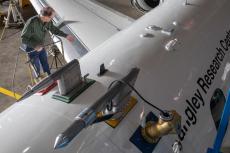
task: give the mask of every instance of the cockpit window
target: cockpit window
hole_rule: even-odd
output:
[[[226,99],[225,98],[223,91],[221,89],[217,88],[214,92],[211,99],[210,103],[210,107],[212,116],[215,123],[216,129],[218,129],[220,121],[224,107]]]

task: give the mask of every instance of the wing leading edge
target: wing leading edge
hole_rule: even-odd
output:
[[[71,33],[75,36],[77,40],[71,45],[64,40],[64,48],[67,52],[65,55],[68,61],[72,60],[73,58],[77,58],[85,55],[88,51],[92,50],[101,44],[113,35],[119,31],[130,25],[133,21],[132,19],[115,11],[105,7],[101,4],[86,0],[87,1],[71,0],[66,1],[60,0],[30,0],[32,4],[38,13],[44,7],[49,5],[55,9],[56,15],[54,20],[56,24],[61,26],[61,30],[65,31],[67,33]]]

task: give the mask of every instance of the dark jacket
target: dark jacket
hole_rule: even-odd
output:
[[[44,45],[44,41],[45,37],[47,31],[49,31],[53,34],[60,36],[65,37],[68,35],[66,34],[53,25],[53,22],[51,21],[47,23],[42,22],[39,16],[33,16],[35,17],[31,17],[26,23],[23,29],[21,34],[22,42],[22,43],[27,45],[32,48],[34,48],[39,45]]]

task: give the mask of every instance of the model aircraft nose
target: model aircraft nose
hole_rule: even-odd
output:
[[[77,136],[80,132],[82,130],[86,127],[86,125],[84,121],[80,119],[77,119],[73,124],[62,133],[57,136],[54,144],[54,149],[57,149],[62,148],[66,146],[71,142],[73,138]]]
[[[54,149],[59,149],[65,147],[69,144],[72,139],[68,139],[70,138],[68,137],[64,134],[59,134],[56,138],[54,145]]]
[[[54,145],[54,149],[57,149],[62,148],[68,145],[69,141],[70,142],[68,138],[64,136],[66,135],[63,134],[59,134],[56,138]]]

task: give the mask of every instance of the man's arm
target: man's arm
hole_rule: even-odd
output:
[[[55,26],[54,27],[52,20],[50,23],[49,21],[48,29],[51,33],[59,36],[64,37],[66,38],[68,35],[59,29]]]
[[[52,31],[51,32],[51,33],[59,36],[64,37],[71,42],[73,42],[75,38],[71,35],[69,35],[65,33],[59,29],[55,26],[54,27],[52,20],[50,23],[49,21],[48,30]]]

